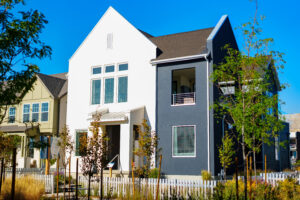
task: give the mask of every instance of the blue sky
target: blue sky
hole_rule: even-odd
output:
[[[112,6],[136,27],[155,36],[187,31],[215,26],[222,15],[228,14],[232,25],[234,28],[247,21],[254,16],[255,8],[255,4],[247,0],[212,0],[208,1],[200,0],[105,0],[26,0],[26,7],[29,8],[37,9],[44,13],[49,22],[41,35],[41,39],[51,46],[53,50],[52,59],[36,60],[35,63],[39,65],[41,73],[50,74],[65,72],[68,70],[68,60],[79,46],[110,5]],[[259,0],[258,5],[259,9],[259,13],[266,16],[263,25],[264,37],[272,37],[275,41],[274,49],[284,52],[286,63],[284,73],[279,75],[281,82],[287,83],[291,86],[279,94],[285,105],[281,105],[283,113],[300,113],[300,67],[297,61],[297,57],[299,53],[300,42],[299,38],[300,28],[300,13],[299,15],[300,3],[298,0],[289,0],[283,1],[275,0]],[[241,36],[237,30],[234,31],[240,48],[242,48],[242,43]]]

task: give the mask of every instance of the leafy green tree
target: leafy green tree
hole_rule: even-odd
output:
[[[235,153],[234,144],[235,144],[232,137],[227,133],[226,133],[224,137],[222,139],[222,144],[219,148],[219,153],[220,163],[222,164],[224,171],[224,177],[226,181],[226,169],[232,165],[234,161],[233,158],[233,157]]]
[[[276,86],[279,90],[285,88],[276,79],[277,75],[277,71],[283,69],[284,65],[283,54],[277,51],[272,51],[273,38],[261,38],[262,29],[257,18],[257,10],[256,8],[255,16],[252,21],[246,23],[239,27],[243,34],[244,38],[244,47],[242,51],[232,48],[228,45],[225,46],[226,55],[223,62],[218,65],[214,66],[214,70],[212,74],[212,79],[216,87],[219,88],[220,94],[219,99],[214,106],[216,113],[220,116],[227,115],[229,119],[233,122],[233,126],[236,133],[235,137],[242,149],[244,168],[244,176],[245,184],[247,183],[246,162],[246,157],[251,153],[257,153],[263,144],[271,144],[274,140],[282,126],[278,118],[280,111],[278,108],[279,101],[278,94],[272,89]],[[245,188],[245,198],[247,198],[247,191]]]
[[[24,4],[24,0],[0,0],[0,124],[2,123],[7,111],[8,105],[18,104],[32,87],[36,79],[35,74],[40,71],[37,65],[30,63],[31,59],[42,59],[51,55],[51,48],[41,41],[39,37],[47,21],[42,13],[36,10],[22,11],[16,12],[14,7]]]
[[[156,133],[152,131],[146,120],[144,119],[142,123],[142,128],[138,128],[137,132],[138,132],[139,137],[138,138],[138,146],[134,151],[134,155],[136,155],[141,158],[142,162],[142,166],[140,166],[137,170],[138,175],[141,177],[148,177],[150,172],[151,162],[152,159],[155,155],[157,151],[158,139]]]

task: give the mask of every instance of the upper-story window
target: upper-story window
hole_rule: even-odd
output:
[[[24,104],[23,107],[23,122],[29,122],[30,118],[30,104]]]
[[[95,104],[100,104],[101,87],[101,79],[96,79],[98,80],[92,80],[92,102],[90,102],[94,105]]]
[[[188,68],[184,69],[174,70],[172,72],[172,105],[179,105],[194,104],[195,102],[195,68]]]
[[[113,65],[109,65],[111,66],[106,66],[105,69],[105,73],[108,73],[116,71],[115,70],[115,66]]]
[[[100,67],[93,67],[92,70],[92,74],[94,75],[103,73],[102,72],[102,68]]]
[[[48,102],[44,102],[43,104],[42,102],[41,113],[41,121],[43,122],[48,121],[49,109],[49,104]]]
[[[16,109],[15,107],[10,107],[9,110],[9,118],[8,123],[15,123],[15,119]]]
[[[32,122],[38,122],[39,120],[39,103],[36,103],[32,104]]]
[[[113,49],[113,33],[108,33],[107,36],[107,49]]]
[[[114,78],[108,78],[106,79],[105,80],[105,96],[104,103],[113,103],[114,101]]]
[[[128,84],[128,77],[126,76],[122,77],[119,77],[118,80],[118,101],[119,103],[123,102],[127,102]]]
[[[128,70],[128,64],[119,64],[119,66],[117,67],[119,67],[118,71],[124,71]]]

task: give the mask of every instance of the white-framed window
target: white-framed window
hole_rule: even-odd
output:
[[[104,103],[106,104],[115,102],[114,101],[114,78],[106,78],[105,81],[105,86],[104,93],[105,91],[104,99]]]
[[[105,73],[110,73],[115,71],[115,66],[113,65],[109,65],[105,67]]]
[[[107,49],[113,49],[113,33],[108,33],[107,36]]]
[[[48,102],[44,102],[43,104],[42,102],[41,111],[41,121],[44,122],[48,121],[49,109],[49,104]]]
[[[10,107],[9,110],[9,118],[8,123],[15,123],[15,119],[16,109],[15,107]]]
[[[196,157],[196,126],[194,125],[179,125],[177,126],[172,126],[172,156],[175,157]]]
[[[101,100],[101,79],[96,79],[92,80],[92,89],[91,94],[92,92],[91,99],[91,103],[92,105],[99,104],[100,104]]]
[[[118,67],[118,71],[127,71],[128,69],[128,64],[126,63],[122,63],[124,64],[119,64]]]
[[[39,103],[33,103],[32,106],[32,122],[38,122],[39,120]]]
[[[23,122],[29,122],[30,118],[30,104],[24,104],[23,107]]]
[[[128,94],[128,76],[120,76],[122,77],[118,77],[118,102],[120,103],[124,102],[127,102]]]
[[[102,72],[102,67],[92,67],[92,75],[95,75],[103,73]]]

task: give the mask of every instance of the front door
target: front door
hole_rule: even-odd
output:
[[[120,155],[120,125],[107,125],[106,128],[108,139],[109,137],[108,144],[108,161],[111,161],[116,155]],[[120,158],[116,158],[113,162],[114,162],[114,166],[113,169],[117,169],[119,168],[118,163],[118,159]]]

